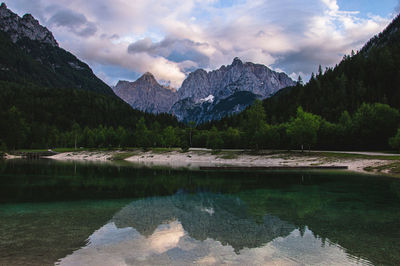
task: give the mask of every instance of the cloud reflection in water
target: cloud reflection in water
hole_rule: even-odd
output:
[[[115,214],[112,220],[90,236],[88,244],[60,261],[59,265],[186,265],[190,264],[209,265],[218,265],[222,264],[235,265],[296,265],[300,264],[315,265],[347,265],[368,264],[367,261],[357,260],[351,257],[339,246],[325,242],[315,236],[307,227],[303,235],[295,226],[270,215],[265,215],[263,222],[257,222],[248,214],[245,204],[235,197],[217,194],[199,193],[194,195],[180,194],[168,197],[158,197],[134,201]]]

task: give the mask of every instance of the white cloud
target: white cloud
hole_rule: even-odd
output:
[[[196,0],[167,0],[163,1],[151,0],[103,0],[93,1],[71,0],[36,0],[34,6],[30,0],[6,1],[10,8],[19,11],[19,13],[30,12],[53,31],[61,46],[69,50],[87,63],[119,66],[137,73],[152,72],[158,79],[171,82],[177,88],[185,77],[187,71],[197,67],[213,70],[223,64],[228,64],[238,55],[242,60],[265,64],[283,70],[287,73],[303,73],[308,76],[317,69],[318,65],[331,66],[339,62],[343,55],[359,48],[370,38],[384,28],[389,23],[390,18],[373,17],[363,18],[356,12],[346,12],[340,8],[336,0],[242,0],[228,6],[217,0],[200,1]],[[79,18],[81,23],[74,28],[72,17]],[[129,45],[135,48],[128,52]]]

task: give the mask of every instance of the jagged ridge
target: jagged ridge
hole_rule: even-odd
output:
[[[53,88],[69,88],[87,90],[109,95],[115,96],[111,88],[102,81],[96,77],[88,65],[82,62],[70,53],[59,47],[51,32],[46,28],[40,25],[38,21],[28,14],[22,18],[8,9],[3,2],[0,7],[0,80],[22,83],[30,82],[41,86]]]
[[[169,112],[177,117],[181,121],[187,122],[192,121],[200,123],[212,120],[220,119],[228,115],[242,111],[257,98],[264,99],[272,95],[279,90],[285,87],[291,86],[295,84],[286,74],[273,71],[263,65],[248,62],[244,64],[239,58],[235,58],[231,65],[223,66],[217,70],[207,72],[203,69],[199,69],[189,74],[182,84],[181,88],[176,92],[158,84],[153,75],[149,73],[145,74],[135,82],[120,81],[114,88],[114,92],[128,103],[134,108],[148,112],[158,113],[163,112]]]
[[[248,106],[252,104],[256,98],[264,99],[269,97],[281,89],[290,86],[294,86],[294,81],[289,78],[286,74],[273,71],[266,66],[249,62],[243,63],[239,58],[235,58],[231,65],[221,67],[220,69],[209,72],[200,69],[190,74],[184,82],[178,92],[180,100],[173,105],[170,112],[178,117],[178,119],[185,122],[194,121],[198,123],[221,119],[225,116],[243,111]],[[212,96],[213,101],[203,101],[208,97]],[[231,103],[226,105],[228,97]],[[238,92],[248,92],[244,94]],[[226,103],[221,104],[222,100]],[[232,103],[238,103],[233,106]],[[220,108],[224,106],[227,108]]]
[[[17,15],[8,9],[5,3],[2,3],[0,7],[0,30],[6,32],[10,37],[14,44],[15,43],[23,38],[27,38],[31,40],[49,44],[58,48],[58,44],[53,35],[46,27],[41,26],[37,20],[30,14],[26,14],[21,18]]]
[[[116,95],[132,106],[133,108],[150,113],[168,113],[172,105],[177,101],[178,97],[176,90],[171,88],[168,88],[159,84],[151,73],[147,72],[134,82],[123,81],[119,81],[113,89]]]

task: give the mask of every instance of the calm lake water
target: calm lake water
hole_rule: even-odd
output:
[[[400,265],[400,179],[359,175],[341,172],[208,172],[136,167],[126,164],[105,164],[62,162],[47,160],[32,161],[14,160],[0,163],[0,265],[185,265],[189,264],[210,265],[226,264],[231,265],[373,265]]]

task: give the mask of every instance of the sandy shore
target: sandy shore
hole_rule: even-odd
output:
[[[21,156],[13,155],[6,153],[5,154],[4,159],[8,160],[13,159],[18,159],[23,158]]]
[[[188,167],[211,166],[235,166],[258,167],[284,167],[307,166],[347,166],[350,171],[362,172],[365,173],[364,167],[374,167],[386,164],[387,160],[353,159],[341,159],[312,156],[279,154],[263,155],[257,155],[239,154],[233,158],[225,158],[231,155],[223,154],[212,155],[210,152],[191,152],[185,153],[175,152],[171,152],[163,154],[157,154],[150,152],[133,156],[126,159],[127,161],[149,165],[161,165],[175,167]]]
[[[96,161],[106,161],[110,160],[116,155],[120,154],[133,155],[125,158],[126,161],[147,166],[158,166],[196,168],[203,166],[232,166],[255,167],[285,167],[308,166],[347,166],[350,171],[368,173],[364,168],[371,167],[377,167],[394,162],[383,159],[345,158],[332,156],[326,157],[311,153],[273,153],[262,155],[252,155],[247,153],[236,151],[223,151],[217,154],[212,154],[211,151],[201,150],[194,150],[184,153],[177,151],[156,152],[152,151],[145,152],[138,150],[130,153],[116,151],[102,152],[89,152],[85,151],[79,152],[71,152],[61,153],[47,158],[58,160],[73,160]]]
[[[93,152],[85,151],[80,151],[78,152],[66,152],[46,157],[46,158],[50,159],[68,161],[76,161],[74,160],[81,161],[106,161],[111,160],[114,155],[115,154],[119,152],[112,151],[108,152],[100,151]]]

